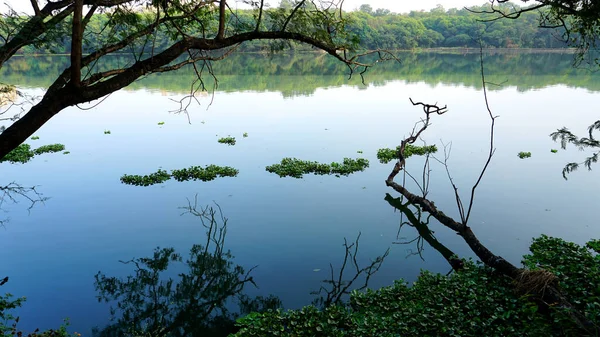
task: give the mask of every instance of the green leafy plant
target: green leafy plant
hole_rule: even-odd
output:
[[[333,336],[495,336],[578,336],[582,334],[562,309],[551,306],[542,312],[529,294],[519,288],[522,284],[500,275],[482,264],[464,260],[464,270],[447,275],[422,271],[412,286],[402,280],[395,281],[394,285],[376,290],[353,291],[347,305],[331,305],[321,309],[311,306],[296,310],[254,313],[237,320],[240,331],[234,336],[281,336],[286,337]],[[594,324],[600,323],[600,258],[600,240],[592,240],[584,247],[556,238],[542,236],[533,240],[530,250],[532,254],[524,256],[523,262],[529,275],[545,275],[544,281],[558,280],[560,289],[570,302]]]
[[[166,122],[162,121],[157,123],[159,124],[157,125],[161,126],[165,124],[165,123]]]
[[[247,138],[248,137],[248,133],[246,132],[244,132],[243,135],[244,138]]]
[[[519,158],[522,159],[530,158],[531,156],[531,152],[519,152],[518,155]]]
[[[10,152],[4,157],[0,161],[1,162],[5,162],[5,161],[13,163],[26,163],[34,157],[35,153],[31,149],[30,144],[22,144]]]
[[[227,136],[229,137],[223,137],[219,139],[218,140],[219,143],[226,144],[230,146],[232,146],[236,144],[236,140],[235,137]]]
[[[125,184],[139,186],[148,186],[157,184],[165,182],[171,178],[170,174],[164,170],[159,169],[159,170],[155,172],[148,175],[130,175],[124,174],[120,179],[121,182]]]
[[[146,175],[123,175],[120,179],[121,182],[125,184],[139,186],[148,186],[162,183],[172,178],[180,182],[192,180],[210,181],[215,179],[218,177],[235,177],[239,172],[237,169],[226,166],[209,165],[203,168],[199,166],[193,166],[188,168],[172,170],[171,174],[164,170],[160,169],[156,172]]]
[[[111,131],[109,130],[105,130],[104,132],[105,136],[107,134],[111,134]]]
[[[211,181],[219,177],[235,177],[240,172],[236,169],[231,167],[225,166],[209,165],[204,168],[198,166],[194,166],[187,168],[172,171],[172,177],[176,180],[181,182],[191,180]]]
[[[64,151],[63,154],[65,155],[70,154],[70,151]]]
[[[51,153],[60,152],[65,150],[65,146],[62,144],[49,144],[51,145],[47,145],[41,146],[33,151],[35,155],[39,155],[45,153]]]
[[[417,146],[410,144],[406,144],[404,152],[404,157],[407,158],[413,155],[424,155],[437,152],[438,150],[436,145],[424,146]],[[381,163],[386,164],[394,160],[398,159],[398,152],[400,147],[399,145],[396,149],[384,148],[377,150],[377,157]]]
[[[33,136],[32,135],[31,140],[38,140],[41,138],[38,136]]]
[[[553,153],[557,153],[559,151],[556,149],[551,149],[552,154]]]
[[[34,156],[39,155],[46,153],[51,153],[63,151],[65,150],[65,146],[62,144],[54,144],[44,145],[32,151],[30,145],[25,143],[20,145],[16,148],[7,154],[4,158],[0,159],[0,162],[22,163],[26,163],[31,160]]]
[[[325,164],[312,161],[306,161],[295,158],[283,158],[279,164],[274,164],[266,167],[266,170],[271,173],[275,173],[281,177],[291,176],[289,177],[300,178],[305,174],[327,175],[346,176],[355,172],[362,171],[369,166],[369,160],[361,158],[356,159],[344,158],[342,163],[338,163],[334,162],[330,164]]]

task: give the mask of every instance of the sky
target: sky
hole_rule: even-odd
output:
[[[427,11],[436,7],[437,4],[443,4],[444,8],[458,8],[467,7],[475,5],[483,5],[488,0],[345,0],[344,5],[344,9],[351,10],[357,9],[362,4],[370,4],[374,9],[381,8],[386,8],[394,12],[401,13],[409,12],[412,10],[423,10]],[[29,0],[0,0],[0,12],[5,12],[7,7],[5,5],[6,3],[18,11],[31,11],[31,5]],[[279,1],[274,0],[267,1],[272,5]],[[42,0],[41,3],[46,3],[46,1]]]

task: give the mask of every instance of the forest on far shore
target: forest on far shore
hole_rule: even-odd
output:
[[[559,29],[539,28],[540,12],[524,12],[518,20],[500,20],[486,21],[486,19],[493,18],[493,14],[476,13],[489,10],[489,4],[467,9],[445,9],[441,4],[429,11],[415,11],[405,14],[398,14],[385,9],[374,9],[369,5],[363,5],[356,11],[347,12],[343,15],[348,21],[346,28],[354,40],[358,42],[358,48],[370,50],[379,49],[398,50],[402,49],[435,48],[479,47],[480,37],[484,48],[565,48],[569,45],[562,39],[563,31]],[[122,18],[129,15],[146,16],[145,20],[155,20],[150,14],[142,12],[136,13],[125,12],[93,15],[86,29],[99,33],[85,35],[84,44],[84,54],[116,37],[123,37],[126,27],[120,32],[118,25],[113,25],[111,29],[106,29],[109,20],[118,20],[128,22]],[[58,34],[54,42],[50,45],[28,46],[21,49],[20,54],[50,53],[61,54],[70,53],[70,40],[68,31],[71,20],[66,20],[64,29],[66,34]],[[255,14],[253,10],[234,10],[234,15],[230,15],[230,28],[238,30],[251,29]],[[158,31],[146,45],[134,47],[135,49],[152,47],[154,51],[165,49],[172,42],[167,31]],[[239,51],[263,51],[272,49],[274,45],[263,42],[251,42],[240,46]],[[307,47],[292,43],[288,48],[295,49],[306,49]],[[216,32],[216,27],[206,26],[207,36],[211,32]],[[290,0],[283,0],[279,7],[291,6]],[[282,8],[272,8],[267,11],[276,11]],[[506,11],[514,6],[505,5]],[[264,24],[269,26],[268,16]]]

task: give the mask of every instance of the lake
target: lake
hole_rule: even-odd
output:
[[[213,66],[219,85],[214,95],[201,93],[185,114],[173,112],[190,89],[193,73],[190,69],[148,77],[98,102],[61,112],[34,135],[41,139],[27,141],[33,147],[53,143],[64,143],[69,154],[44,154],[25,164],[1,164],[2,185],[12,182],[36,187],[49,200],[28,210],[28,202],[3,205],[3,218],[11,218],[0,232],[0,243],[4,255],[0,263],[0,276],[11,278],[1,291],[27,297],[27,302],[17,312],[22,330],[57,327],[67,317],[73,330],[88,335],[92,327],[103,327],[108,323],[110,303],[98,303],[93,277],[100,271],[109,276],[126,277],[134,272],[133,266],[118,261],[151,256],[155,247],[173,247],[185,258],[191,246],[207,240],[197,217],[182,214],[182,207],[197,198],[199,205],[219,205],[228,219],[226,246],[235,257],[233,262],[250,269],[258,288],[248,284],[244,292],[251,296],[274,294],[280,298],[285,308],[298,308],[310,303],[322,280],[329,277],[329,264],[338,269],[344,256],[344,238],[353,241],[360,232],[359,263],[366,264],[390,247],[390,254],[368,286],[375,288],[392,284],[398,278],[413,282],[421,269],[444,273],[451,269],[439,253],[427,245],[418,257],[416,243],[398,244],[418,237],[415,229],[404,226],[399,233],[401,217],[384,199],[386,192],[398,197],[384,182],[394,164],[380,164],[376,157],[377,149],[397,146],[422,116],[422,109],[412,106],[409,99],[448,106],[448,113],[434,117],[423,138],[442,149],[442,143],[453,142],[449,166],[460,192],[469,191],[486,159],[489,141],[489,121],[482,92],[478,53],[401,53],[402,64],[383,63],[368,71],[363,85],[358,77],[349,80],[344,67],[322,54],[274,55],[236,55]],[[585,154],[569,147],[565,152],[547,135],[564,125],[581,136],[599,116],[593,109],[600,100],[600,74],[586,69],[573,69],[570,53],[486,53],[484,61],[489,85],[489,101],[494,115],[499,115],[496,127],[496,150],[492,163],[478,190],[470,225],[481,241],[494,252],[517,264],[533,238],[543,233],[580,243],[600,236],[596,213],[600,169],[576,171],[565,182],[560,173],[567,162],[583,160]],[[39,95],[68,63],[67,57],[42,56],[33,58],[17,57],[3,67],[0,78],[30,95]],[[328,163],[349,158],[368,158],[371,167],[345,177],[307,175],[303,179],[281,178],[264,170],[287,156]],[[206,182],[173,180],[149,187],[128,186],[118,180],[124,174],[149,174],[160,168],[168,170],[213,164],[239,168],[239,176]],[[458,217],[453,192],[442,165],[431,162],[430,198],[447,214]],[[439,241],[464,258],[474,256],[460,237],[433,221],[431,227]],[[420,175],[424,159],[412,156],[407,163],[408,171]],[[236,146],[219,144],[218,137],[236,136]],[[530,159],[518,159],[520,150],[533,153]],[[127,61],[115,57],[105,66]],[[206,85],[210,89],[214,83],[208,76]]]

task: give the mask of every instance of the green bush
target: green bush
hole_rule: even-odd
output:
[[[531,152],[519,152],[518,155],[519,158],[522,159],[530,158],[531,156]]]

